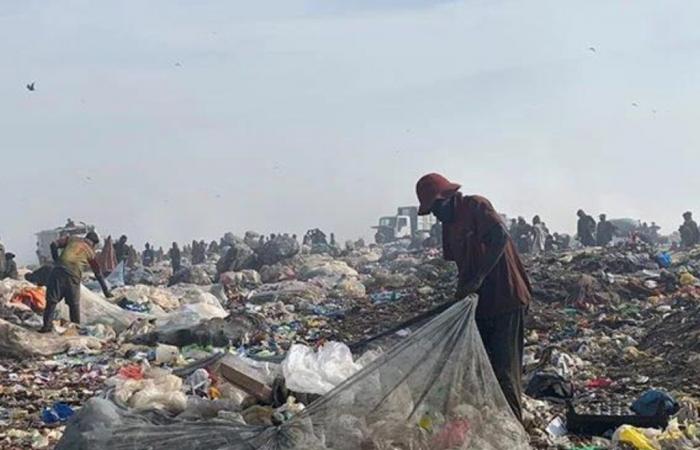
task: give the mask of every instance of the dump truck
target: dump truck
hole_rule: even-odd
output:
[[[430,231],[437,221],[433,215],[418,216],[418,208],[414,206],[398,207],[397,212],[395,216],[384,216],[379,219],[377,226],[371,227],[376,230],[375,237],[375,243],[380,244],[387,243],[402,239],[424,239],[430,236]]]
[[[76,223],[69,219],[64,226],[48,230],[41,231],[36,233],[37,239],[37,249],[36,251],[39,263],[43,265],[52,261],[50,246],[51,243],[61,237],[66,236],[83,236],[90,231],[94,231],[95,227],[82,222]]]

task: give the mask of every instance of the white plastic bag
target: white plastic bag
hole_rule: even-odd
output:
[[[170,345],[162,344],[158,344],[156,348],[156,355],[155,360],[156,364],[171,364],[175,363],[180,356],[180,353],[178,347]]]
[[[216,318],[224,318],[228,316],[228,312],[223,309],[220,305],[216,306],[206,303],[196,303],[194,304],[185,304],[178,310],[170,313],[158,318],[156,322],[159,332],[165,332],[185,328],[193,327],[205,320]]]
[[[150,317],[149,315],[137,313],[125,310],[116,305],[111,303],[106,299],[100,295],[93,292],[81,285],[80,296],[80,306],[81,324],[88,325],[102,324],[111,326],[118,333],[128,328],[130,324],[138,318],[146,318]],[[69,320],[69,308],[63,300],[57,307],[58,317],[65,320]]]
[[[353,362],[351,351],[345,344],[334,342],[328,342],[316,352],[304,345],[298,344],[292,345],[282,366],[283,373],[285,378],[286,385],[292,392],[317,394],[322,395],[327,393],[361,369],[360,365]]]
[[[114,394],[114,399],[117,404],[130,407],[137,411],[156,410],[164,410],[176,414],[185,410],[187,402],[187,396],[182,390],[182,379],[172,374],[167,374],[155,378],[136,380],[129,379],[125,380],[117,378],[115,381],[117,385]]]

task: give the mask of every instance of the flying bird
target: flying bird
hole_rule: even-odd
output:
[[[634,102],[632,104],[633,107],[637,107],[639,106],[638,103]]]
[[[589,47],[588,50],[595,53],[596,52],[596,48],[594,47]]]
[[[31,83],[26,85],[26,88],[30,91],[35,91],[35,82],[33,82]]]
[[[176,62],[175,65],[176,67],[180,67],[183,65],[179,62]]]

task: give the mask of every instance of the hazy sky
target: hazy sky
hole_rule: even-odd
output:
[[[415,203],[414,182],[425,172],[440,171],[464,185],[464,192],[486,194],[500,211],[513,215],[540,214],[552,229],[572,231],[576,209],[657,220],[667,233],[676,228],[685,209],[700,209],[698,100],[700,92],[700,3],[689,0],[475,1],[383,0],[185,1],[3,0],[0,6],[0,152],[3,169],[0,238],[26,262],[33,257],[35,231],[62,224],[68,216],[97,224],[101,234],[126,232],[139,246],[147,239],[163,246],[174,239],[215,238],[227,231],[302,232],[316,225],[343,238],[371,235],[370,226],[400,205]],[[24,87],[35,80],[35,93]]]

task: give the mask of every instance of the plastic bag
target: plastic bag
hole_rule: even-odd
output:
[[[682,286],[689,286],[694,285],[697,281],[697,280],[691,273],[687,272],[682,272],[679,278],[679,281]]]
[[[164,344],[158,344],[155,351],[155,360],[156,364],[172,364],[176,362],[180,356],[180,353],[178,347],[170,345]]]
[[[659,450],[648,437],[644,435],[643,431],[632,426],[624,425],[615,432],[613,440],[616,444],[621,443],[630,444],[635,450]]]
[[[357,278],[359,274],[346,263],[342,261],[333,259],[320,261],[311,259],[299,269],[299,280],[306,281],[316,278],[328,279],[332,284],[336,284],[344,277]]]
[[[67,352],[86,350],[97,350],[101,349],[102,345],[98,339],[88,336],[76,336],[66,337],[58,335],[46,334],[41,334],[10,323],[4,320],[0,319],[0,357],[6,357],[23,358],[40,356],[44,357]]]
[[[316,352],[305,345],[297,344],[292,345],[282,365],[283,372],[287,388],[294,392],[316,394],[322,395],[327,393],[361,369],[360,365],[354,363],[350,350],[346,345],[336,342],[328,342]]]
[[[116,267],[109,275],[105,280],[110,288],[110,289],[125,286],[125,266],[122,260]]]
[[[659,412],[659,408],[665,414],[671,416],[678,412],[680,406],[677,401],[666,392],[664,391],[652,389],[647,391],[632,404],[630,409],[639,415],[646,416],[654,416]]]
[[[132,408],[136,411],[157,410],[163,410],[172,413],[179,413],[185,410],[187,403],[187,396],[181,391],[183,382],[181,378],[170,374],[166,374],[155,378],[141,379],[123,379],[118,381],[114,393],[115,402],[120,405]]]
[[[165,333],[186,328],[193,327],[206,320],[214,318],[223,318],[229,315],[220,305],[216,306],[205,303],[195,303],[185,305],[177,311],[158,318],[156,322],[157,330],[161,333]]]
[[[170,312],[176,310],[180,307],[180,301],[170,290],[161,287],[142,285],[126,286],[113,290],[113,294],[117,297],[123,296],[137,303],[148,303],[152,305],[156,305],[166,312]]]
[[[303,301],[307,301],[316,305],[326,298],[327,294],[323,289],[311,283],[294,280],[288,280],[280,282],[264,285],[252,292],[248,302],[256,304],[260,304],[280,301],[286,304],[297,304]]]
[[[138,318],[146,318],[150,316],[132,312],[123,309],[116,305],[111,303],[100,295],[93,292],[81,285],[80,296],[80,306],[81,324],[88,325],[102,324],[111,326],[118,333],[128,328],[130,324]],[[60,302],[57,307],[58,317],[65,320],[69,320],[69,308],[65,302]]]

